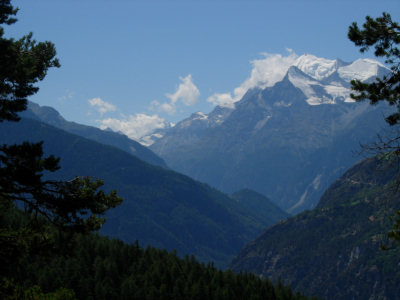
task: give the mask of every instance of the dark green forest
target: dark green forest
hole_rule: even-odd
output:
[[[180,259],[175,251],[170,252],[150,247],[142,248],[137,242],[130,245],[116,239],[111,239],[94,234],[78,235],[80,234],[68,235],[58,233],[54,235],[53,252],[40,255],[32,253],[26,255],[18,261],[10,262],[5,267],[9,277],[1,279],[8,284],[8,295],[2,294],[3,299],[283,299],[308,299],[298,294],[294,294],[289,287],[285,287],[279,281],[275,286],[268,280],[263,280],[252,274],[241,273],[236,274],[229,270],[225,271],[218,270],[212,263],[206,264],[198,262],[192,255]],[[21,211],[14,208],[9,210],[7,214],[2,214],[2,226],[11,225],[16,229],[28,220],[26,215]]]

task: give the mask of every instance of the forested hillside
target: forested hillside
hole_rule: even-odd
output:
[[[263,278],[280,279],[295,290],[327,299],[400,299],[400,248],[396,246],[387,250],[382,250],[381,245],[390,246],[391,242],[387,236],[393,225],[389,218],[400,208],[400,196],[395,184],[398,168],[397,163],[390,165],[384,160],[370,158],[351,168],[324,193],[316,209],[305,212],[269,228],[258,238],[246,246],[232,262],[231,267],[237,272],[242,271],[251,272]]]
[[[137,243],[129,245],[119,240],[106,238],[93,234],[83,236],[79,235],[59,237],[55,245],[57,254],[43,256],[31,254],[25,257],[17,263],[10,262],[7,266],[1,266],[8,269],[10,275],[13,279],[14,299],[61,299],[65,300],[80,299],[84,300],[139,299],[196,299],[200,300],[209,299],[229,300],[236,299],[271,299],[278,300],[307,299],[306,297],[296,294],[280,283],[274,285],[268,280],[263,280],[252,274],[236,274],[231,271],[222,271],[218,269],[211,263],[207,264],[198,262],[193,256],[187,256],[183,259],[178,257],[175,251],[170,252],[149,247],[143,248]],[[24,222],[25,216],[19,211],[11,210],[1,219],[16,228],[20,222]]]

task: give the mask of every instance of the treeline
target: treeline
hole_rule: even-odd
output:
[[[96,234],[87,234],[67,237],[59,235],[55,240],[50,255],[31,254],[7,266],[8,280],[15,290],[10,299],[102,299],[230,299],[308,299],[302,295],[293,293],[289,287],[285,287],[279,281],[275,286],[268,280],[259,278],[252,274],[236,274],[231,271],[221,271],[214,267],[212,263],[206,264],[198,262],[193,256],[182,258],[178,257],[175,251],[170,252],[149,247],[143,248],[137,243],[130,245],[115,239],[111,240]],[[14,223],[16,217],[21,214],[13,214]]]

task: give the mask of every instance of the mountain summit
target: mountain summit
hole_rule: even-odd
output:
[[[217,106],[210,114],[196,113],[164,132],[162,137],[154,142],[149,148],[163,158],[170,167],[229,193],[248,188],[267,196],[278,205],[293,213],[314,207],[325,189],[349,167],[362,158],[353,154],[360,149],[360,143],[366,143],[374,138],[378,129],[385,126],[383,116],[387,108],[383,106],[371,106],[366,103],[355,103],[350,97],[350,80],[354,78],[369,81],[390,71],[377,61],[362,58],[351,63],[346,63],[340,60],[330,60],[309,55],[303,55],[294,60],[281,77],[273,75],[275,80],[263,82],[248,90],[240,100],[235,103],[234,107],[225,107]]]
[[[326,104],[333,104],[341,101],[348,102],[355,102],[350,97],[350,87],[349,82],[353,79],[358,79],[364,81],[378,76],[388,71],[383,65],[376,61],[368,59],[359,59],[352,63],[346,63],[340,60],[330,60],[316,57],[312,55],[303,55],[298,58],[293,66],[289,68],[288,73],[289,78],[293,85],[301,90],[307,98],[307,103],[311,105]],[[301,71],[296,73],[296,68]]]

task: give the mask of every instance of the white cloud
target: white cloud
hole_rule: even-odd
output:
[[[299,56],[290,49],[286,49],[288,53],[286,57],[280,54],[273,54],[263,53],[263,58],[251,61],[252,67],[250,77],[243,82],[240,86],[234,89],[233,94],[229,93],[215,93],[206,100],[216,105],[233,107],[233,103],[239,101],[248,90],[252,88],[258,87],[263,89],[267,87],[272,86],[279,81],[283,79],[289,67],[293,65],[298,57]]]
[[[238,87],[234,90],[235,100],[239,100],[248,90],[255,87],[264,88],[272,86],[279,81],[282,80],[290,66],[292,66],[295,62],[298,57],[298,55],[291,50],[287,50],[289,55],[283,56],[280,54],[273,54],[263,53],[264,58],[256,60],[250,61],[253,66],[250,77],[246,80]]]
[[[171,101],[162,103],[156,100],[152,101],[149,107],[150,110],[155,111],[161,112],[165,112],[171,115],[175,113],[180,102],[187,106],[191,106],[195,104],[198,100],[200,93],[196,85],[192,81],[191,73],[183,78],[181,77],[179,78],[181,82],[178,87],[175,93],[171,94],[167,93],[166,96]]]
[[[232,98],[231,94],[230,93],[226,93],[220,94],[215,93],[206,100],[216,106],[227,107],[233,108],[234,106],[234,102],[236,102],[236,100]]]
[[[180,100],[187,106],[191,106],[195,104],[197,101],[200,94],[200,93],[197,87],[192,81],[192,78],[190,73],[189,75],[183,78],[181,77],[179,78],[182,82],[178,87],[175,93],[173,94],[166,94],[166,97],[170,99],[171,100],[171,104],[175,104]]]
[[[100,98],[93,98],[89,100],[88,101],[91,106],[96,108],[101,115],[102,115],[108,112],[115,111],[116,111],[116,107],[112,104],[104,101]]]
[[[159,110],[162,111],[163,111],[171,115],[173,115],[176,111],[176,105],[172,103],[168,103],[166,102],[161,104],[160,103]]]
[[[147,108],[152,111],[165,112],[171,115],[173,115],[176,111],[176,105],[172,103],[167,102],[161,103],[159,101],[155,100],[151,102],[149,107]]]
[[[163,128],[166,126],[166,120],[156,115],[137,114],[123,117],[123,119],[109,118],[101,120],[100,128],[104,130],[104,129],[109,128],[115,131],[121,132],[128,136],[129,138],[137,140],[144,136],[149,134],[155,130]]]

